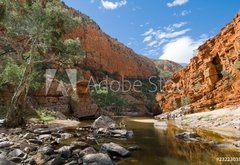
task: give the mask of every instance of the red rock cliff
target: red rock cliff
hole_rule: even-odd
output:
[[[81,42],[81,46],[86,53],[86,58],[83,65],[96,70],[104,71],[110,74],[116,74],[128,77],[137,78],[147,78],[153,75],[157,75],[157,70],[154,63],[149,59],[140,55],[136,54],[133,50],[127,47],[116,40],[112,38],[103,32],[98,25],[91,20],[85,15],[80,13],[74,13],[80,15],[83,20],[83,23],[66,35],[66,38],[73,38],[71,39],[79,38]]]
[[[158,93],[156,98],[164,112],[173,110],[180,107],[188,104],[192,105],[195,112],[224,107],[229,105],[240,104],[240,12],[231,23],[227,24],[218,35],[209,40],[198,49],[199,53],[196,57],[192,58],[190,63],[183,69],[175,74],[171,80],[167,82],[164,89]]]

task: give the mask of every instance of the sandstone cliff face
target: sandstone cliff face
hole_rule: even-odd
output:
[[[156,98],[164,112],[173,110],[185,105],[190,104],[195,112],[218,108],[224,107],[230,105],[240,104],[240,12],[234,19],[234,20],[225,27],[221,31],[218,35],[209,40],[198,49],[199,53],[196,57],[192,58],[190,63],[183,69],[175,74],[172,79],[167,82],[163,90],[157,94]]]
[[[101,71],[106,72],[109,74],[115,74],[128,77],[135,78],[148,78],[153,75],[157,75],[157,70],[153,62],[149,59],[145,57],[141,56],[137,54],[131,49],[122,44],[116,40],[107,35],[103,32],[101,30],[97,24],[91,21],[85,21],[72,31],[70,33],[66,34],[66,38],[79,38],[81,42],[81,45],[84,50],[86,54],[86,58],[83,63],[84,67],[86,68],[92,69],[96,71]],[[84,17],[84,15],[81,16]]]

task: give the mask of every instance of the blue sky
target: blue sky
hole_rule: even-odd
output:
[[[211,37],[217,34],[227,23],[231,21],[240,9],[240,0],[63,0],[67,5],[76,9],[91,17],[100,26],[103,31],[132,49],[136,52],[151,58],[169,59],[181,63],[188,63],[190,58],[195,54],[198,46]]]

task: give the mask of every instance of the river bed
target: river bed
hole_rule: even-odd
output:
[[[234,150],[226,149],[225,147],[219,148],[214,148],[209,146],[209,144],[198,142],[185,142],[175,137],[176,133],[184,132],[171,123],[169,124],[166,129],[159,129],[154,127],[155,120],[150,118],[128,117],[122,118],[115,118],[116,122],[124,121],[128,130],[133,130],[134,134],[133,138],[126,140],[112,139],[108,139],[109,143],[111,141],[126,147],[136,145],[140,146],[143,150],[134,151],[129,158],[123,158],[115,164],[126,165],[132,164],[141,165],[176,165],[201,164],[205,165],[220,164],[223,162],[216,161],[218,157],[240,157],[240,153]],[[217,136],[208,137],[211,136],[206,133],[200,135],[206,135],[208,139],[215,140],[219,140],[221,139]],[[90,123],[93,121],[85,121],[87,122],[82,122],[82,126]],[[234,162],[228,162],[228,164],[234,164]]]

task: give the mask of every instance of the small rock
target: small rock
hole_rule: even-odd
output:
[[[73,135],[69,133],[62,133],[61,135],[61,139],[64,140],[68,139],[72,137],[73,137]]]
[[[14,149],[13,151],[9,152],[8,156],[11,157],[23,157],[25,155],[23,151],[19,149]]]
[[[33,139],[29,139],[29,142],[32,143],[40,145],[42,145],[43,142],[41,140]]]
[[[114,137],[115,134],[120,135],[122,136],[120,137],[126,137],[128,132],[127,131],[126,129],[114,129],[116,130],[111,130],[111,135],[112,133]]]
[[[37,134],[48,134],[52,132],[47,128],[38,128],[33,131],[33,132]]]
[[[63,163],[63,159],[59,156],[56,157],[50,160],[45,164],[47,165],[62,165]]]
[[[79,153],[83,150],[79,149],[75,149],[74,151],[73,149],[72,155],[76,157],[79,157]]]
[[[127,150],[132,151],[141,150],[141,147],[137,145],[135,145],[127,148],[129,149]]]
[[[81,157],[89,154],[95,154],[96,152],[96,150],[92,147],[88,147],[86,148],[79,153],[79,154]]]
[[[127,132],[127,136],[128,138],[132,138],[134,134],[132,130],[128,131]]]
[[[75,141],[71,143],[71,145],[73,149],[76,148],[84,149],[90,145],[86,143],[81,141]]]
[[[27,133],[22,137],[25,139],[34,139],[35,137],[36,136],[32,133]]]
[[[237,141],[233,142],[233,145],[237,147],[240,147],[240,141]]]
[[[52,135],[50,134],[43,134],[45,135],[40,135],[38,138],[38,140],[44,141],[48,141],[52,139]]]
[[[50,155],[54,153],[54,149],[48,146],[46,146],[41,148],[37,151],[39,152],[46,155]]]
[[[27,153],[35,151],[39,148],[38,147],[36,144],[31,144],[30,142],[30,144],[23,142],[25,143],[21,143],[19,147],[20,147],[21,150],[23,150]]]
[[[78,165],[78,162],[73,160],[73,161],[70,162],[65,164],[66,165]]]
[[[27,163],[29,165],[36,165],[37,164],[35,160],[33,158],[29,158],[25,160],[24,163]]]
[[[83,159],[83,165],[91,165],[89,164],[96,165],[113,165],[112,160],[110,158],[107,154],[98,153],[96,154],[89,154],[84,156]]]
[[[57,139],[53,139],[55,140],[51,142],[52,145],[56,145],[60,144],[62,139],[60,138],[55,138]]]
[[[16,165],[14,162],[2,159],[1,161],[0,159],[0,165]]]
[[[64,146],[57,150],[57,152],[62,156],[60,157],[66,158],[70,158],[72,154],[71,149],[71,147],[69,146]]]
[[[16,163],[21,163],[23,159],[19,157],[12,157],[8,160],[13,162]]]
[[[0,142],[0,148],[3,148],[8,147],[12,145],[13,145],[13,143],[8,141],[2,141],[4,142]]]
[[[18,134],[22,133],[22,128],[17,128],[13,129],[9,129],[8,132],[8,133],[13,134]]]
[[[210,147],[214,148],[232,148],[234,146],[231,144],[217,144]]]
[[[113,154],[111,153],[117,154],[121,156],[125,157],[130,155],[130,151],[129,151],[121,146],[117,144],[113,143],[104,143],[101,148],[101,152],[105,153],[109,153]]]
[[[198,139],[196,139],[201,137],[196,133],[194,132],[182,132],[184,133],[180,133],[176,134],[176,137],[185,141],[198,141]]]

